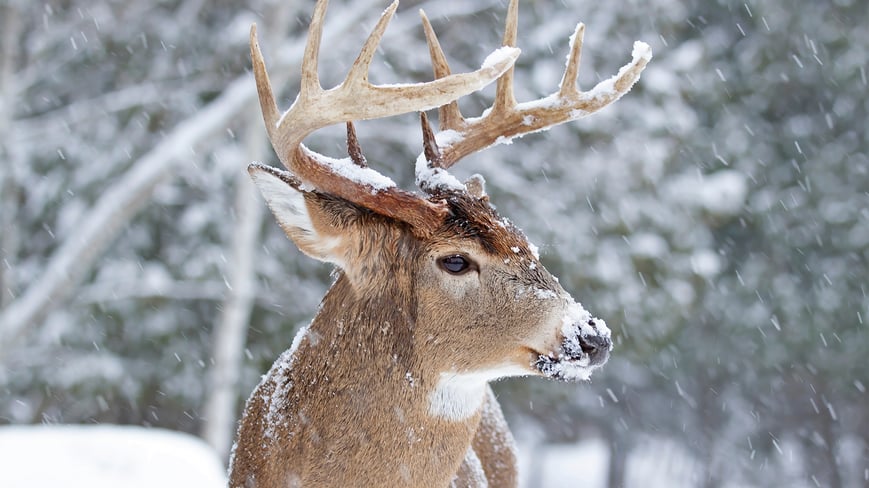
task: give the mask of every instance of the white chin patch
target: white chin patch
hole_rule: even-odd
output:
[[[500,367],[481,371],[460,373],[456,372],[441,372],[439,381],[429,395],[429,412],[431,416],[457,422],[467,420],[477,413],[482,406],[486,396],[486,388],[489,381],[505,377],[522,376],[528,375],[532,372],[518,366],[507,365]]]
[[[589,380],[595,366],[591,366],[589,355],[585,355],[578,359],[557,358],[553,359],[542,355],[534,365],[545,377],[565,381],[574,381]]]

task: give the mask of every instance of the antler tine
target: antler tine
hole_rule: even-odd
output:
[[[434,75],[436,79],[443,78],[450,75],[451,72],[445,55],[439,42],[435,32],[424,11],[420,8],[419,12],[421,17],[427,44],[429,48],[433,69]],[[451,129],[458,130],[464,127],[465,120],[460,111],[457,101],[453,101],[448,104],[442,106],[438,109],[440,129],[445,130]]]
[[[652,56],[651,49],[644,43],[637,41],[634,46],[633,59],[631,63],[622,67],[619,71],[614,82],[614,86],[616,93],[620,93],[619,97],[631,89],[639,78],[643,70]],[[618,99],[614,98],[606,102],[607,104]]]
[[[345,83],[367,83],[370,64],[388,25],[394,15],[399,3],[399,0],[394,0],[390,6],[385,9],[375,27],[370,34],[365,43],[346,78]]]
[[[367,166],[367,160],[364,155],[358,140],[358,139],[353,122],[348,121],[346,124],[346,141],[348,150],[348,154],[354,164],[365,169]]]
[[[273,140],[279,117],[279,110],[277,106],[261,50],[258,41],[256,24],[252,24],[250,31],[250,45],[253,70],[261,109],[269,138]]]
[[[309,26],[308,36],[303,57],[302,72],[299,98],[304,99],[312,94],[323,90],[319,81],[318,67],[319,53],[322,38],[323,24],[328,4],[328,0],[318,0],[315,6]]]
[[[500,114],[514,107],[516,103],[514,94],[513,81],[515,68],[515,64],[498,80],[496,88],[496,97],[491,111],[496,114]],[[518,0],[511,0],[508,10],[502,46],[516,47],[518,27]]]
[[[559,92],[559,96],[566,98],[578,96],[579,92],[577,85],[578,75],[585,29],[585,25],[580,22],[577,26],[570,42],[570,52],[568,55],[568,60],[564,74],[560,83]]]
[[[427,161],[430,168],[438,168],[442,167],[442,156],[438,147],[434,133],[429,123],[428,118],[425,112],[420,112],[420,118],[423,137],[424,153]]]

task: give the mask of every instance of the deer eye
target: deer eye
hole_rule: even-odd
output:
[[[439,261],[441,268],[450,273],[456,275],[461,275],[476,267],[469,259],[461,255],[452,255],[441,258]]]

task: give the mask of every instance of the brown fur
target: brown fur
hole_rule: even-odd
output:
[[[484,392],[483,407],[470,417],[459,421],[433,416],[429,411],[430,395],[444,372],[473,372],[507,363],[531,366],[542,324],[551,318],[550,308],[564,301],[565,293],[534,257],[523,234],[502,220],[485,201],[462,194],[444,195],[452,210],[435,235],[420,239],[409,226],[324,194],[306,193],[305,199],[318,239],[338,239],[334,260],[345,264],[296,350],[282,355],[249,399],[241,423],[231,468],[230,487],[325,486],[447,486],[465,467],[463,461],[468,448],[473,445],[491,486],[516,486],[514,443],[493,394]],[[468,256],[480,265],[477,275],[452,276],[438,267],[437,258],[458,253]],[[557,298],[547,301],[534,297],[534,289],[550,290]],[[323,260],[316,249],[306,249],[307,241],[299,247]],[[298,242],[299,230],[284,228]]]

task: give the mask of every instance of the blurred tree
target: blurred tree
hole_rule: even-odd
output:
[[[455,169],[459,176],[483,172],[494,203],[540,245],[545,263],[590,311],[608,320],[618,339],[610,364],[588,384],[573,386],[525,379],[496,384],[518,434],[544,442],[572,442],[595,435],[611,444],[610,487],[637,482],[638,458],[647,444],[666,440],[682,447],[694,470],[683,483],[698,486],[863,486],[869,464],[869,412],[866,408],[869,303],[865,283],[869,270],[869,146],[863,125],[867,117],[867,4],[858,0],[737,2],[660,0],[614,4],[578,0],[569,2],[522,2],[516,98],[535,99],[556,89],[575,21],[588,24],[580,85],[588,88],[626,61],[633,39],[650,41],[656,54],[635,91],[593,118],[486,151]],[[235,391],[223,396],[238,406],[278,353],[288,346],[298,325],[308,321],[330,280],[329,270],[300,255],[271,221],[255,226],[236,199],[242,170],[255,155],[247,141],[262,139],[262,125],[244,114],[257,104],[248,70],[247,31],[252,20],[273,40],[266,53],[285,107],[293,99],[310,2],[253,1],[3,1],[0,43],[0,367],[0,418],[4,422],[125,422],[194,431],[207,428],[206,406],[223,376]],[[432,76],[415,10],[427,9],[456,71],[475,68],[501,37],[502,2],[442,1],[406,2],[390,28],[370,74],[376,82],[425,80]],[[381,0],[332,1],[320,72],[325,85],[339,80],[384,4]],[[420,138],[410,116],[358,124],[362,144],[372,164],[410,189]],[[213,351],[219,325],[241,294],[251,299],[244,348],[223,359]],[[319,151],[342,154],[343,129],[319,131],[308,142]],[[488,106],[491,88],[461,102],[469,116]],[[236,380],[208,371],[244,358]],[[253,265],[247,280],[237,277],[240,245]],[[246,221],[256,233],[232,247]],[[289,19],[281,28],[276,9]]]

